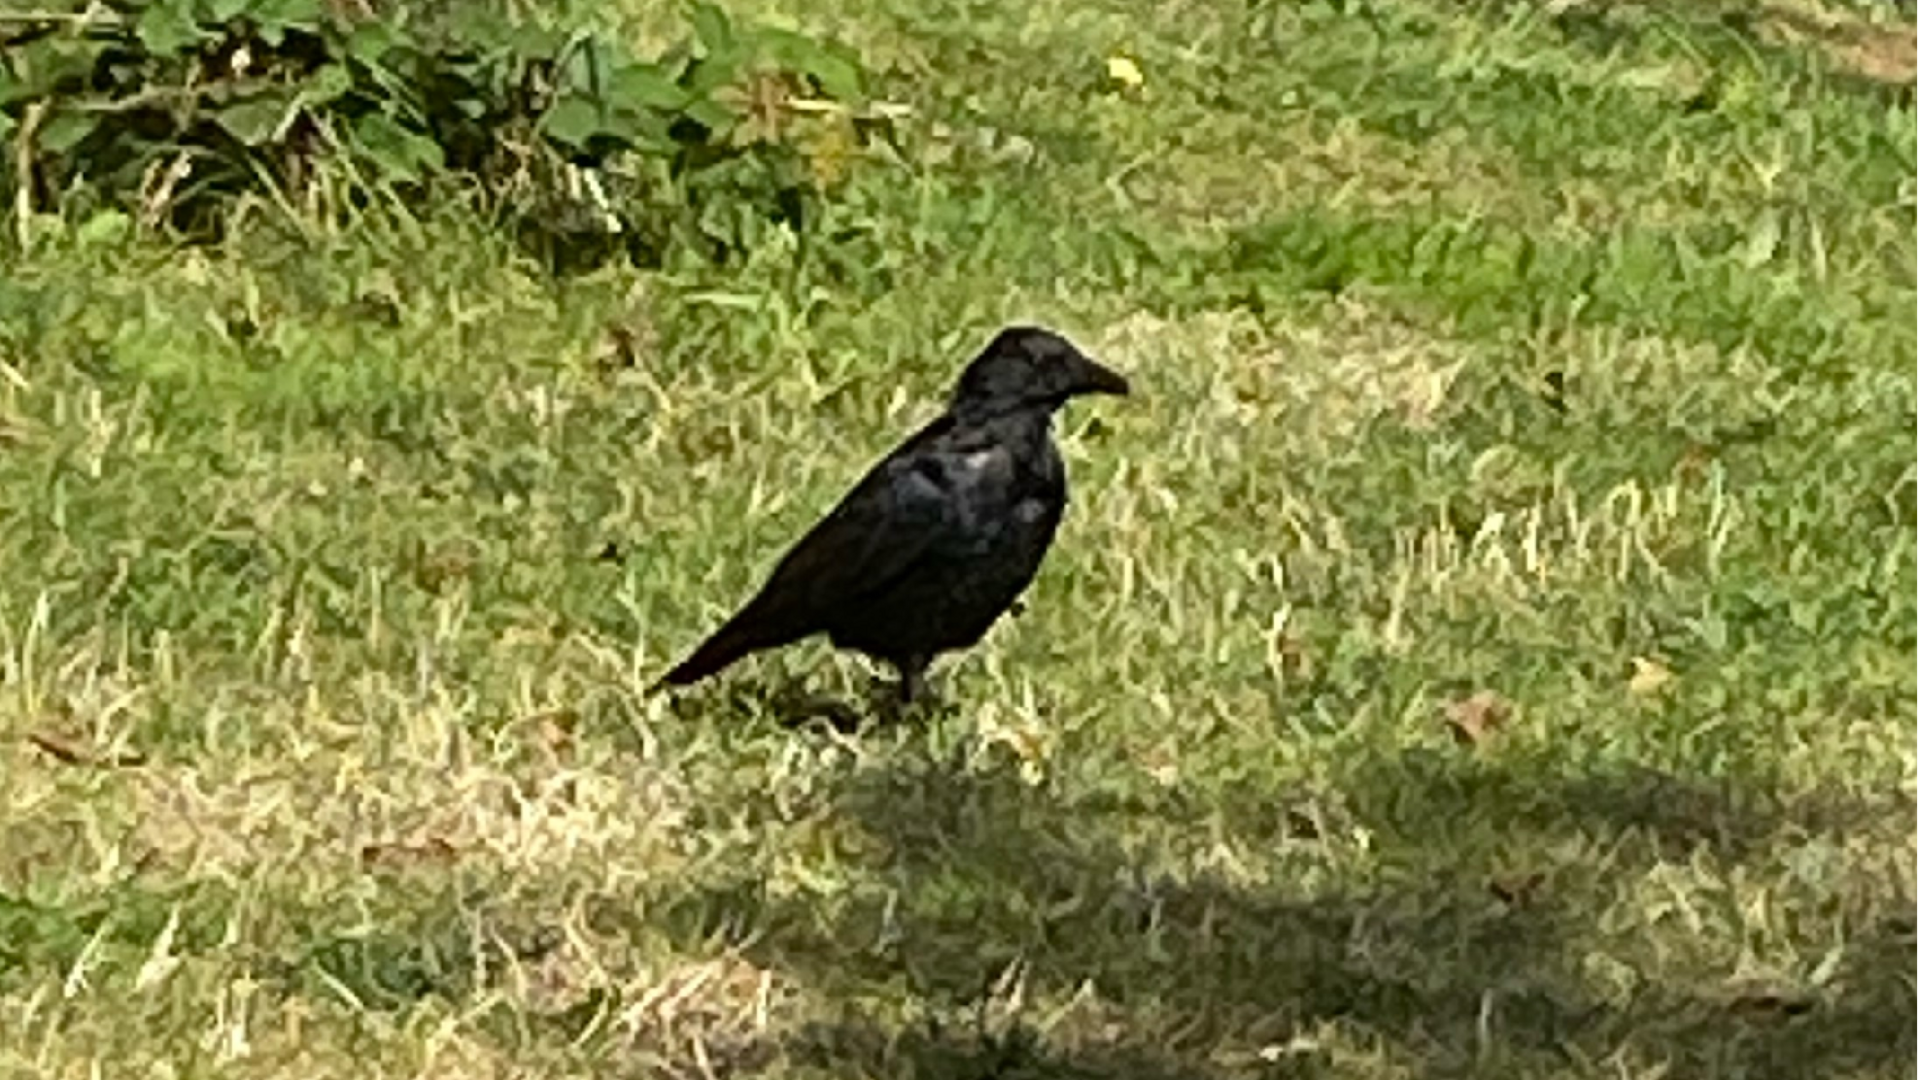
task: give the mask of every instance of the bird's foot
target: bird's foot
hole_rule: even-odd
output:
[[[869,701],[878,717],[887,722],[897,722],[939,707],[941,703],[926,675],[924,665],[899,667],[900,675],[896,681],[877,680],[869,693]]]
[[[899,703],[904,707],[929,700],[932,692],[923,667],[902,670],[899,685]]]

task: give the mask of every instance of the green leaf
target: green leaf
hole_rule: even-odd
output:
[[[406,128],[385,113],[372,112],[356,121],[353,129],[356,140],[368,159],[391,177],[408,180],[416,180],[426,173],[444,167],[444,158],[440,146],[430,138]]]
[[[56,113],[42,124],[36,134],[36,146],[42,152],[57,155],[65,154],[94,131],[99,117],[88,113],[62,111]]]
[[[762,48],[767,56],[785,68],[811,76],[826,94],[839,99],[859,98],[863,93],[863,73],[856,53],[836,43],[815,40],[804,35],[780,29],[768,29],[760,33]]]
[[[149,53],[155,56],[164,57],[176,55],[197,44],[210,35],[202,31],[193,16],[190,3],[183,0],[171,0],[171,2],[156,3],[143,10],[135,26],[135,34]]]
[[[83,247],[108,246],[121,240],[130,230],[132,222],[128,215],[117,210],[104,210],[89,217],[76,231],[77,238]]]
[[[223,24],[227,23],[248,12],[250,6],[256,0],[204,0],[210,21]]]
[[[281,126],[298,106],[290,94],[275,88],[221,108],[215,115],[216,122],[235,138],[249,147],[260,146],[274,139]]]
[[[322,16],[317,0],[253,0],[248,14],[257,25],[262,40],[275,47],[283,43],[288,29],[318,32]]]
[[[682,83],[697,60],[691,43],[684,39],[676,42],[658,55],[654,65],[677,83]]]
[[[601,83],[609,72],[604,56],[604,51],[597,42],[590,39],[581,41],[575,48],[568,50],[563,63],[559,65],[556,77],[560,90],[595,95],[602,91]]]
[[[749,58],[745,50],[730,48],[723,51],[714,52],[696,61],[683,78],[684,88],[693,95],[704,97],[719,88],[735,82],[743,65]]]
[[[99,57],[108,45],[105,41],[68,39],[59,37],[49,37],[30,42],[14,51],[13,70],[20,75],[30,94],[37,95],[59,91],[63,83],[77,83],[83,85],[89,80]]]
[[[836,55],[836,51],[821,51],[814,62],[805,68],[807,74],[812,76],[826,95],[839,100],[855,100],[865,96],[865,80],[863,70],[857,60],[847,55]]]
[[[691,5],[690,16],[696,38],[710,52],[724,51],[733,47],[735,40],[731,23],[724,11],[712,3],[700,2]]]
[[[520,24],[512,27],[507,43],[513,52],[522,59],[550,59],[558,55],[567,42],[567,35],[561,31],[532,24]]]
[[[516,28],[499,12],[489,7],[479,6],[477,10],[463,17],[459,25],[459,32],[463,42],[481,53],[503,53],[511,50],[513,34]]]
[[[631,146],[664,149],[671,145],[671,115],[647,109],[633,109],[621,107],[614,110],[613,127],[619,136]]]
[[[736,115],[720,103],[710,99],[702,99],[692,103],[684,112],[685,116],[704,126],[717,135],[732,129],[736,121]]]
[[[248,14],[261,28],[290,28],[316,30],[324,14],[319,0],[250,0]]]
[[[607,98],[620,105],[671,111],[678,111],[686,106],[689,96],[659,66],[642,63],[634,63],[621,66],[608,77],[606,90]]]
[[[354,59],[372,66],[377,65],[398,42],[398,34],[393,28],[382,22],[365,22],[354,27],[347,36],[346,52]]]
[[[595,135],[603,133],[602,109],[591,100],[577,96],[568,96],[555,103],[542,117],[539,128],[549,137],[575,148],[584,148]]]
[[[304,105],[315,106],[328,104],[349,93],[354,85],[351,73],[344,67],[338,64],[330,64],[315,71],[300,88],[297,98]]]
[[[605,136],[615,140],[624,148],[629,149],[639,144],[659,141],[657,136],[664,134],[666,124],[659,114],[643,109],[616,107],[610,109],[602,124],[602,131]]]

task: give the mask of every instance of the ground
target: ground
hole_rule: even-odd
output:
[[[741,0],[732,11],[835,35],[857,47],[903,114],[893,143],[868,150],[805,243],[771,233],[744,264],[663,273],[610,267],[557,280],[457,205],[302,234],[270,211],[213,248],[46,226],[0,268],[0,1022],[5,1076],[348,1077],[1889,1077],[1914,1075],[1915,118],[1910,8],[1484,2],[995,4],[861,0],[825,15],[798,0]],[[1075,504],[1024,612],[936,671],[941,707],[850,733],[787,722],[823,694],[870,718],[871,670],[818,644],[758,659],[678,698],[646,693],[872,459],[936,411],[954,373],[1002,322],[1052,324],[1134,381],[1134,397],[1074,404],[1061,423]],[[634,1],[593,16],[640,42],[674,31],[678,10]]]

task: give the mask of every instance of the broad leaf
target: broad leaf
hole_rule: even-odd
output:
[[[126,214],[117,210],[109,209],[94,213],[76,230],[76,237],[82,245],[91,247],[108,246],[122,239],[130,230],[132,221]]]
[[[317,0],[252,0],[249,15],[258,27],[263,40],[276,47],[283,42],[287,29],[312,31],[321,22],[322,12]]]
[[[302,104],[309,107],[324,106],[351,92],[354,87],[353,78],[346,68],[336,63],[319,68],[300,88],[297,97]]]
[[[100,54],[107,48],[108,42],[50,37],[29,42],[13,50],[13,68],[33,94],[49,94],[63,90],[63,84],[83,86],[89,83]]]
[[[856,55],[844,47],[828,42],[818,41],[790,31],[774,29],[762,32],[761,41],[766,55],[784,67],[811,76],[825,93],[837,99],[856,99],[863,95],[863,74]]]
[[[712,3],[701,2],[691,5],[690,18],[698,41],[709,53],[727,50],[733,47],[735,40],[730,20],[722,9]]]
[[[691,104],[684,112],[685,116],[707,128],[717,136],[732,129],[736,121],[735,115],[723,105],[710,99],[702,99]]]
[[[523,58],[547,59],[558,55],[567,42],[567,35],[563,32],[533,24],[519,24],[513,26],[507,40],[513,52]]]
[[[367,157],[389,176],[410,180],[418,179],[426,173],[444,167],[444,160],[440,146],[427,136],[409,130],[384,113],[374,112],[360,118],[353,126],[356,140]]]
[[[743,49],[730,48],[711,53],[695,62],[683,77],[685,89],[694,96],[703,97],[724,86],[733,85],[749,57]]]
[[[595,135],[601,134],[603,129],[602,110],[599,105],[584,97],[570,96],[560,100],[542,116],[539,127],[549,137],[574,148],[584,148]]]
[[[635,106],[666,111],[676,111],[686,106],[688,94],[677,85],[658,66],[641,63],[622,65],[607,80],[606,95],[611,100],[624,106]]]
[[[56,112],[40,126],[36,134],[36,146],[42,152],[58,155],[67,153],[95,130],[98,124],[97,114],[62,110]]]
[[[291,94],[281,89],[273,89],[241,100],[218,110],[215,115],[216,121],[237,140],[250,147],[256,147],[272,141],[283,124],[288,121],[297,106]]]
[[[135,33],[148,52],[156,56],[173,56],[197,44],[209,35],[200,28],[193,15],[191,0],[171,0],[153,4],[142,11],[135,25]]]
[[[394,29],[381,22],[366,22],[355,26],[348,34],[346,46],[348,55],[354,59],[371,66],[378,65],[399,41],[399,36]]]

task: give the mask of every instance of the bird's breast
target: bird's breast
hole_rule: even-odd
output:
[[[1014,507],[1013,516],[1016,523],[1021,526],[1032,527],[1042,522],[1050,513],[1049,505],[1045,500],[1037,497],[1030,497],[1020,500]]]

